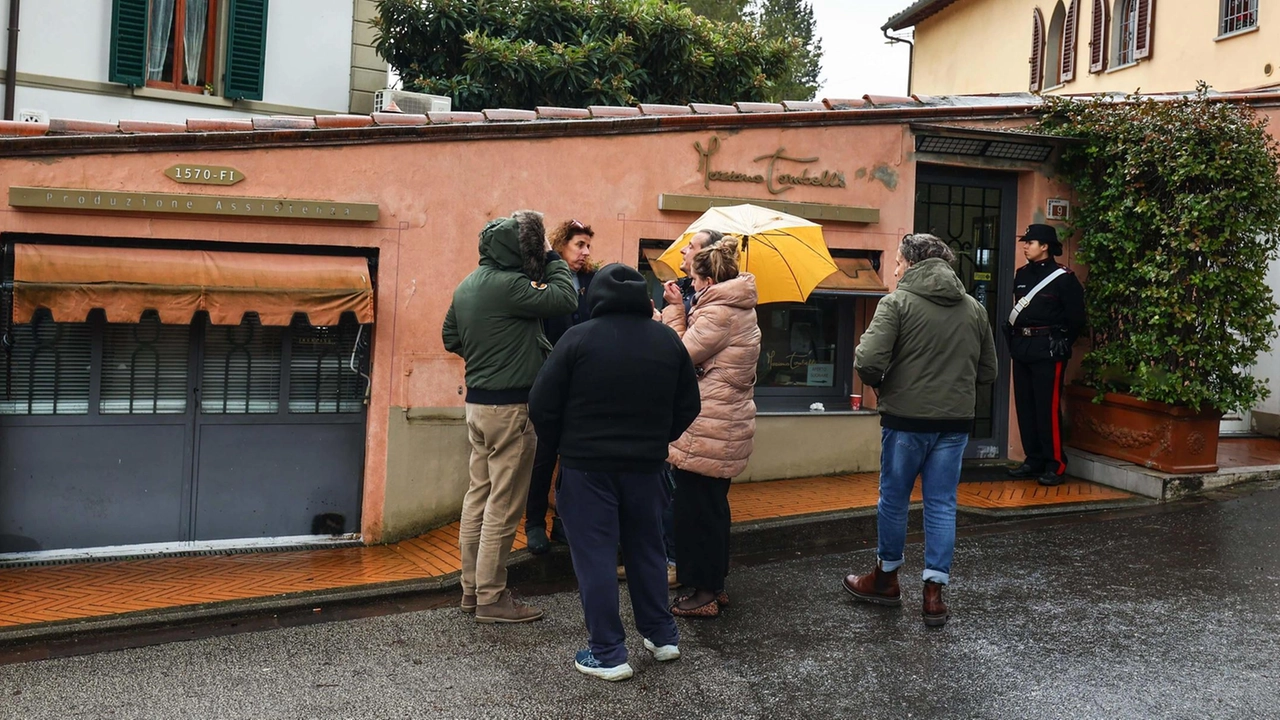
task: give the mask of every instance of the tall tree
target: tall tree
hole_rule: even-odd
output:
[[[819,77],[823,52],[821,38],[815,36],[815,23],[811,0],[760,0],[755,12],[755,16],[766,37],[792,43],[796,51],[793,55],[788,76],[777,83],[775,90],[779,97],[786,99],[808,100],[813,98],[820,86]]]
[[[777,83],[789,81],[799,51],[796,43],[768,38],[757,23],[721,23],[698,15],[673,0],[378,0],[378,16],[374,21],[377,51],[399,74],[406,89],[450,96],[457,108],[611,105],[646,103],[728,102],[779,99]]]

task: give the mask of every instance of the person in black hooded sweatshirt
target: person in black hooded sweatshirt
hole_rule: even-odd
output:
[[[674,330],[652,320],[653,309],[644,278],[634,268],[614,263],[598,271],[586,296],[591,319],[568,330],[545,362],[530,392],[530,416],[539,438],[559,449],[562,474],[556,502],[567,533],[590,642],[575,658],[578,671],[610,681],[631,678],[620,615],[615,560],[620,541],[636,625],[655,658],[662,661],[679,658],[677,627],[667,606],[666,560],[661,519],[666,500],[663,472],[669,443],[679,438],[701,411],[695,371],[687,352]]]

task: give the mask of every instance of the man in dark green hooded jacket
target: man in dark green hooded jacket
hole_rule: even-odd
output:
[[[459,539],[462,563],[463,612],[474,612],[478,623],[524,622],[539,619],[543,611],[515,600],[506,586],[506,563],[524,508],[537,439],[528,416],[528,394],[551,347],[544,335],[541,320],[576,311],[579,302],[568,265],[547,244],[541,212],[517,211],[510,217],[489,221],[479,237],[480,264],[456,289],[441,332],[445,349],[461,356],[466,364],[466,419],[471,450],[469,487],[463,502]]]

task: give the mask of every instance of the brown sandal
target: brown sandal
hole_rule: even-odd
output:
[[[722,590],[716,594],[715,601],[722,608],[730,606],[730,599],[726,591]]]
[[[674,616],[694,618],[716,618],[720,613],[720,606],[714,598],[705,604],[691,609],[683,609],[679,607],[679,601],[671,605],[670,611]]]

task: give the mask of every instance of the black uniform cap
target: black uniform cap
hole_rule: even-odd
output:
[[[1063,253],[1063,247],[1061,241],[1059,240],[1057,231],[1053,226],[1045,224],[1030,224],[1022,237],[1018,240],[1028,240],[1033,241],[1050,246],[1050,251],[1052,256],[1061,256]]]

